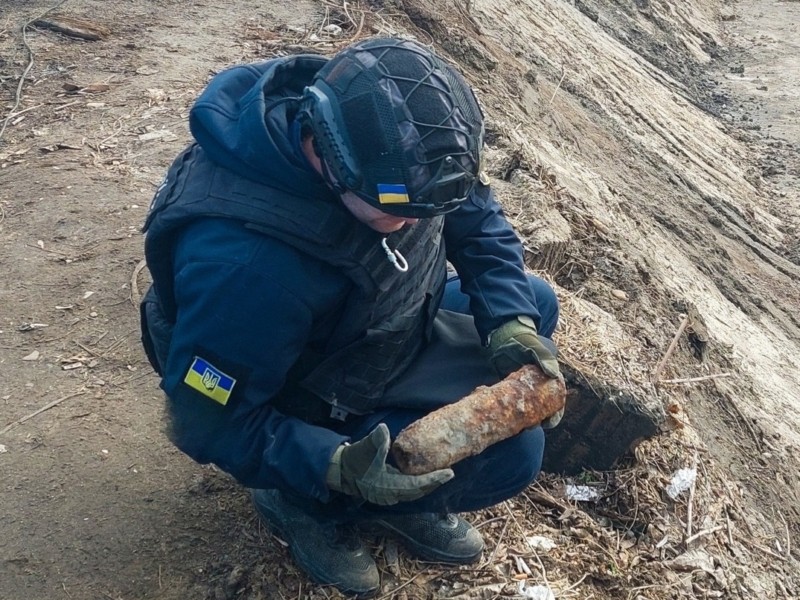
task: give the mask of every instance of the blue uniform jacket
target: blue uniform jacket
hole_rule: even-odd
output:
[[[248,487],[287,489],[325,502],[329,495],[324,479],[333,451],[349,438],[280,413],[268,403],[283,387],[291,368],[304,348],[323,347],[354,284],[331,265],[229,219],[207,218],[190,224],[179,233],[172,260],[177,314],[174,324],[150,318],[147,324],[154,338],[170,340],[164,351],[162,386],[169,400],[169,413],[183,424],[176,445],[200,463],[214,462]],[[189,117],[192,134],[212,160],[246,178],[302,193],[315,194],[324,183],[300,152],[299,129],[292,121],[296,98],[321,64],[319,57],[293,57],[231,68],[215,77],[194,106]],[[488,187],[483,187],[454,212],[445,216],[444,235],[447,257],[458,272],[464,293],[468,294],[478,333],[484,341],[492,330],[516,315],[530,315],[538,324],[539,316],[523,269],[522,246]],[[195,356],[201,356],[234,385],[236,399],[224,406],[200,394],[187,382]]]

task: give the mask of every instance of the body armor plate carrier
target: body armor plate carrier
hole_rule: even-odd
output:
[[[155,197],[144,229],[146,233],[145,254],[165,321],[173,324],[176,311],[173,297],[172,246],[176,231],[191,221],[205,217],[233,218],[244,222],[246,226],[288,244],[306,254],[341,269],[356,284],[324,353],[304,353],[289,374],[287,385],[276,400],[281,410],[290,414],[305,414],[305,409],[292,403],[302,403],[301,397],[321,399],[333,406],[331,415],[343,419],[347,413],[364,414],[379,408],[385,387],[405,371],[426,343],[444,288],[446,261],[442,237],[443,217],[428,218],[385,237],[390,246],[403,254],[411,268],[402,273],[388,261],[380,242],[383,236],[360,223],[332,196],[325,198],[306,198],[243,178],[211,161],[197,144],[189,146],[174,162]],[[155,367],[164,357],[149,356]]]

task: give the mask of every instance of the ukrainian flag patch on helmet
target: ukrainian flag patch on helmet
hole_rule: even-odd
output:
[[[198,392],[222,405],[226,405],[231,395],[236,380],[216,368],[207,361],[199,357],[195,356],[193,361],[184,379],[184,383]]]
[[[378,199],[381,204],[402,204],[410,202],[406,187],[404,184],[377,184],[378,194]]]

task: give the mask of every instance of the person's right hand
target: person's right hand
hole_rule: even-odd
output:
[[[368,436],[353,444],[340,446],[333,455],[327,474],[327,484],[332,489],[380,505],[389,505],[415,500],[431,492],[454,477],[452,469],[444,469],[421,475],[405,475],[394,467],[386,463],[390,442],[390,435],[387,426],[381,422]]]

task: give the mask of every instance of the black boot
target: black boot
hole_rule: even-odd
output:
[[[466,521],[460,517],[450,514],[421,513],[417,514],[383,516],[370,523],[399,538],[413,555],[426,561],[456,564],[468,564],[477,560],[484,549],[484,542],[479,532]]]
[[[256,509],[267,525],[276,531],[287,543],[296,564],[318,583],[337,586],[342,592],[366,598],[374,595],[379,590],[380,580],[377,566],[366,548],[357,537],[354,526],[340,524],[309,514],[287,501],[285,496],[276,490],[253,490],[252,495]]]

